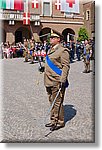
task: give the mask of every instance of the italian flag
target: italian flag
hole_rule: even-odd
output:
[[[3,9],[8,9],[19,10],[23,10],[24,8],[24,4],[23,0],[0,0],[0,8]]]

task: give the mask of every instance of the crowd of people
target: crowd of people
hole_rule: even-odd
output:
[[[8,40],[7,42],[3,43],[4,42],[1,43],[0,48],[1,58],[3,59],[14,58],[19,57],[23,57],[23,53],[24,49],[22,46],[22,43],[20,42],[15,45],[11,45]]]
[[[24,57],[24,61],[26,62],[30,61],[30,63],[34,63],[36,61],[44,61],[44,59],[48,50],[50,49],[50,44],[46,41],[42,42],[44,43],[39,42],[35,42],[33,38],[31,39],[24,39],[24,42],[22,43],[20,42],[15,44],[17,45],[12,45],[8,42],[10,41],[4,42],[6,43],[1,43],[0,48],[1,58],[4,59],[20,57]],[[70,63],[73,63],[76,58],[79,62],[83,57],[84,53],[85,41],[83,41],[81,42],[77,40],[75,43],[73,40],[71,40],[68,42],[62,41],[61,43],[63,46],[64,47],[68,48],[70,52],[69,51],[70,55]],[[90,40],[88,41],[90,42],[88,42],[91,47],[90,52],[89,50],[90,55],[90,59],[94,59],[95,44],[94,41]]]
[[[85,41],[80,42],[80,41],[77,40],[76,43],[74,41],[70,40],[70,41],[66,43],[64,41],[63,46],[68,48],[70,51],[70,62],[72,63],[73,62],[76,57],[78,61],[82,60],[80,59],[83,58],[85,45]],[[93,40],[89,40],[88,42],[91,48],[89,54],[90,52],[90,59],[94,59],[95,44]]]
[[[28,40],[24,39],[24,45],[23,46],[24,50],[24,54],[25,62],[28,62],[30,58],[30,62],[33,63],[36,61],[44,61],[44,59],[48,50],[49,48],[50,50],[50,44],[47,43],[49,42],[44,41],[42,44],[40,41],[36,42],[35,43],[33,39]]]
[[[32,64],[33,63],[35,62],[33,61],[38,61],[38,59],[42,59],[39,61],[43,61],[43,59],[46,55],[46,51],[51,48],[50,47],[50,46],[45,40],[43,43],[39,42],[36,42],[32,39],[24,39],[24,42],[22,43],[20,42],[15,44],[17,45],[12,45],[8,42],[10,41],[8,41],[4,43],[3,42],[0,44],[0,48],[1,58],[4,59],[13,58],[20,57],[24,57],[26,63],[27,62],[30,60]],[[42,57],[39,57],[40,56]]]

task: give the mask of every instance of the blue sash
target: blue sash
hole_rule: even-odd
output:
[[[90,55],[88,53],[86,56],[86,60],[89,61],[90,59]]]
[[[30,55],[32,56],[33,51],[30,50]]]
[[[86,47],[84,45],[84,55],[86,55]]]
[[[62,72],[62,70],[55,65],[50,59],[47,54],[46,57],[46,61],[49,67],[57,74],[61,76]],[[64,86],[66,88],[67,88],[69,84],[67,79]]]
[[[63,71],[59,68],[52,62],[48,56],[47,54],[46,59],[46,61],[49,67],[57,74],[61,76],[62,72]]]

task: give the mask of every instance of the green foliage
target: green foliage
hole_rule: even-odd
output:
[[[81,41],[88,40],[89,36],[88,37],[88,33],[86,29],[86,28],[83,27],[82,29],[81,27],[78,33],[78,39],[77,40]]]

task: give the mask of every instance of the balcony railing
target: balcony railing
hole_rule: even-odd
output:
[[[9,20],[22,21],[23,19],[23,12],[4,12],[2,9],[0,12],[0,20]],[[30,14],[30,20],[33,21],[40,21],[40,15],[38,14]]]

